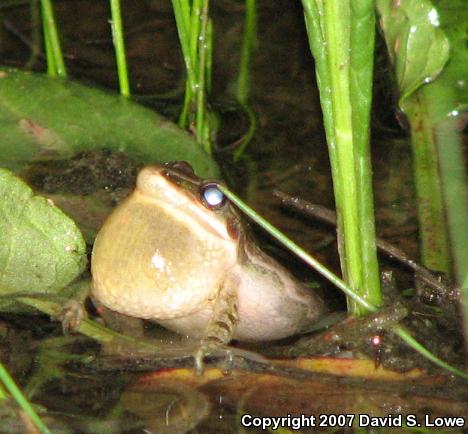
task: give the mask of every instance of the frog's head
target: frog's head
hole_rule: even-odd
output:
[[[177,161],[159,165],[148,166],[141,170],[138,176],[135,193],[147,200],[156,202],[169,209],[174,209],[185,224],[192,226],[193,230],[209,232],[214,236],[229,241],[238,241],[242,232],[240,217],[235,209],[218,187],[219,181],[207,180],[197,176],[189,163],[182,161]]]

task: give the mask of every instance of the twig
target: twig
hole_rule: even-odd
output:
[[[459,300],[460,294],[460,289],[454,286],[446,286],[432,271],[421,265],[411,258],[403,251],[392,244],[377,237],[376,244],[380,251],[389,257],[395,259],[402,264],[413,270],[419,278],[423,281],[430,287],[446,295],[450,300],[455,301]],[[286,206],[294,209],[307,216],[315,218],[332,225],[336,226],[336,215],[334,211],[321,205],[313,204],[307,201],[289,195],[276,189],[272,194],[281,200],[282,204]]]

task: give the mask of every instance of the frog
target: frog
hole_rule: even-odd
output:
[[[239,212],[219,189],[219,181],[199,178],[189,163],[179,161],[143,167],[138,174],[134,191],[114,209],[99,231],[94,244],[91,259],[92,286],[91,293],[93,300],[114,312],[155,322],[168,329],[200,341],[199,356],[218,346],[226,345],[232,340],[247,342],[273,341],[302,333],[322,318],[326,310],[323,299],[296,278],[276,260],[260,249]]]

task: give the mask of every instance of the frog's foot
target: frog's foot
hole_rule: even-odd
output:
[[[79,328],[82,322],[87,316],[87,314],[83,302],[73,299],[69,299],[64,305],[62,309],[54,318],[62,323],[62,329],[65,334],[75,331]]]
[[[222,358],[221,368],[224,372],[229,373],[234,369],[235,358],[265,365],[271,365],[271,361],[262,355],[253,351],[212,342],[202,342],[202,343],[194,355],[194,364],[195,372],[199,375],[203,375],[205,357],[212,356]]]
[[[224,358],[223,365],[223,370],[228,372],[232,370],[234,358],[232,350],[230,347],[223,345],[217,342],[202,341],[200,346],[194,355],[194,368],[197,375],[202,375],[204,370],[205,358],[208,356],[220,356]]]

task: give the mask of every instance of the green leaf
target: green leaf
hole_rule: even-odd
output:
[[[0,168],[0,288],[3,295],[16,292],[42,294],[54,294],[68,284],[84,270],[87,262],[86,257],[85,244],[82,236],[72,220],[45,198],[40,196],[35,196],[31,189],[20,179],[7,170]],[[11,309],[13,302],[3,298],[0,302],[0,310]]]
[[[3,167],[18,170],[31,160],[38,159],[64,158],[78,152],[101,148],[124,151],[139,162],[182,160],[188,161],[201,177],[217,177],[219,173],[216,163],[200,148],[189,134],[153,111],[117,95],[58,78],[53,79],[41,74],[4,68],[0,72],[0,133],[2,137],[2,144],[0,148],[0,162]]]
[[[468,110],[468,44],[467,40],[468,30],[468,9],[466,0],[441,0],[436,3],[440,14],[441,27],[450,42],[450,56],[449,61],[437,81],[440,87],[441,91],[438,96],[437,100],[433,101],[433,114],[436,120],[440,120],[446,118],[446,116],[458,116],[460,112]]]
[[[396,76],[400,93],[399,106],[404,110],[406,100],[423,84],[433,81],[441,72],[449,57],[449,43],[444,33],[440,28],[439,14],[430,0],[401,0],[397,2],[393,0],[377,0],[377,8],[380,15],[380,25],[383,30],[389,54],[395,67]]]

